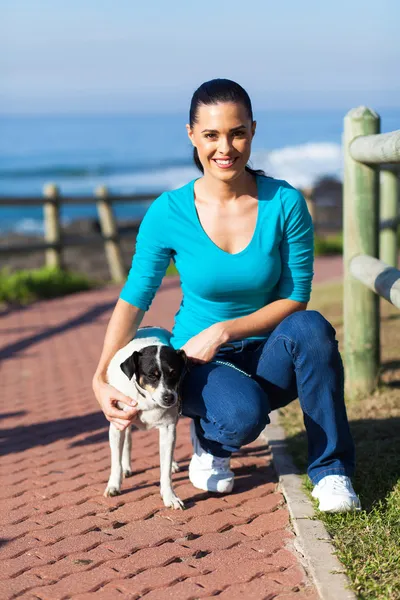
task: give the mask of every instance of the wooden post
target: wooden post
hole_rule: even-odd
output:
[[[43,193],[46,199],[43,206],[44,214],[45,236],[45,241],[52,244],[53,246],[45,250],[45,260],[46,266],[58,268],[62,269],[62,249],[61,230],[59,214],[59,200],[60,196],[59,189],[55,184],[48,184],[44,186]]]
[[[344,184],[343,188],[344,248],[344,355],[346,392],[350,396],[364,395],[370,393],[375,387],[378,381],[380,358],[380,336],[379,297],[350,274],[350,260],[358,254],[365,254],[378,258],[379,240],[379,168],[357,162],[352,158],[350,147],[352,141],[356,136],[375,134],[380,132],[380,118],[374,111],[362,106],[348,112],[344,120]]]
[[[118,232],[109,192],[106,186],[101,186],[96,189],[95,195],[98,199],[97,203],[97,207],[100,223],[102,233],[105,239],[105,250],[110,272],[111,278],[114,282],[119,283],[124,281],[126,277],[126,273],[122,258],[121,252],[118,239]]]
[[[398,215],[399,193],[400,188],[399,183],[399,176],[395,171],[382,169],[380,175],[380,218],[381,222],[386,220],[395,219]],[[398,262],[397,232],[398,226],[392,225],[394,226],[383,229],[380,234],[380,259],[387,264],[397,268]]]
[[[312,188],[303,188],[302,191],[305,200],[313,223],[314,229],[314,233],[316,236],[317,232],[317,221],[316,206],[314,200],[314,195],[313,197],[314,189]]]

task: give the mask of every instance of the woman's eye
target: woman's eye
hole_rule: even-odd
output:
[[[243,131],[237,131],[236,133],[235,131],[233,135],[237,137],[241,137],[245,135],[245,132]]]
[[[215,136],[215,134],[211,133],[207,133],[209,134],[205,134],[205,137],[209,139],[214,138]]]

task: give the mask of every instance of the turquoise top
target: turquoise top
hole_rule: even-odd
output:
[[[173,348],[181,348],[189,339],[215,323],[245,316],[278,299],[285,298],[306,303],[310,297],[313,268],[313,224],[303,196],[285,181],[257,175],[258,213],[256,225],[252,239],[246,248],[233,255],[221,249],[208,237],[199,220],[195,204],[194,189],[195,180],[176,190],[164,193],[151,204],[140,226],[136,242],[136,249],[128,277],[119,297],[142,310],[147,311],[160,285],[172,257],[180,275],[182,294],[181,306],[176,314],[171,340]],[[246,339],[265,339],[269,334],[250,337]]]

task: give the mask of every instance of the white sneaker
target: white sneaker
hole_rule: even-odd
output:
[[[230,469],[230,457],[217,457],[205,451],[201,446],[195,430],[195,425],[192,419],[190,426],[190,431],[194,452],[189,467],[189,478],[194,487],[206,491],[222,493],[228,493],[232,491],[234,480],[234,474]]]
[[[356,510],[361,510],[361,503],[353,488],[350,478],[344,475],[327,475],[315,486],[311,495],[319,500],[319,510],[325,512],[344,512]]]

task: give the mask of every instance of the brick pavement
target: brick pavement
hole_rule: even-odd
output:
[[[0,443],[1,463],[1,543],[0,598],[28,598],[44,600],[71,598],[85,600],[97,594],[102,598],[161,600],[165,599],[188,600],[217,596],[222,599],[267,600],[315,600],[318,596],[293,549],[294,538],[284,500],[279,491],[268,447],[257,441],[234,456],[232,463],[237,478],[233,494],[223,497],[199,492],[188,482],[187,469],[191,451],[186,418],[179,422],[176,456],[183,470],[173,476],[177,493],[187,503],[186,511],[173,511],[164,507],[159,496],[158,435],[156,431],[133,433],[133,476],[124,482],[122,496],[104,499],[103,494],[109,472],[108,426],[91,392],[91,378],[98,360],[106,326],[118,294],[118,288],[114,286],[100,291],[87,292],[4,313],[0,318],[0,370],[2,397]],[[159,324],[170,328],[180,300],[179,282],[175,278],[165,280],[143,324]]]

